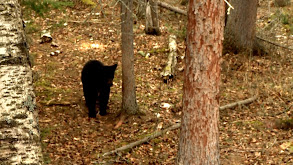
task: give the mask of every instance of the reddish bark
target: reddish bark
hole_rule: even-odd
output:
[[[131,10],[133,5],[133,0],[123,0],[121,4],[121,21],[122,21],[121,25],[122,37],[122,48],[121,46],[122,52],[122,96],[123,94],[122,101],[122,110],[128,114],[134,114],[138,113],[138,108],[136,100],[135,86],[134,65],[133,41],[133,19],[132,14],[133,14]]]
[[[181,128],[179,147],[177,164],[219,164],[219,150],[218,146],[219,140],[218,124],[219,116],[219,99],[218,95],[219,91],[220,75],[220,60],[222,52],[223,29],[224,21],[224,1],[220,0],[205,0],[201,1],[189,0],[188,18],[187,37],[186,63],[184,86],[182,123]]]

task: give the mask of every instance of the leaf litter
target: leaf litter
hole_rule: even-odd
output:
[[[167,60],[167,51],[160,51],[167,49],[169,34],[179,35],[185,26],[184,21],[178,23],[178,19],[186,21],[186,17],[164,9],[160,13],[162,36],[145,36],[143,27],[144,21],[140,20],[134,25],[135,43],[135,68],[137,91],[137,99],[140,109],[146,112],[145,116],[133,116],[129,118],[117,129],[113,129],[121,106],[122,86],[120,25],[119,6],[113,7],[103,0],[104,8],[104,16],[98,15],[91,16],[87,23],[81,23],[90,12],[90,8],[77,6],[66,9],[66,14],[54,9],[47,14],[47,18],[34,16],[24,19],[30,19],[42,30],[50,30],[54,42],[58,43],[58,49],[63,52],[55,56],[50,56],[50,52],[56,51],[57,49],[48,43],[39,44],[40,32],[29,33],[30,53],[35,55],[34,73],[39,75],[34,85],[37,96],[37,105],[39,112],[39,122],[42,135],[42,143],[45,163],[52,164],[175,164],[180,130],[173,130],[160,137],[126,151],[105,157],[100,156],[104,153],[145,137],[158,129],[162,129],[180,121],[183,80],[183,71],[179,69],[174,80],[168,84],[164,84],[159,76]],[[293,159],[292,150],[292,129],[285,130],[277,127],[275,120],[292,118],[292,79],[293,75],[292,54],[280,48],[264,56],[255,56],[227,54],[223,55],[222,80],[220,95],[220,106],[248,98],[258,93],[260,98],[252,104],[220,111],[220,138],[221,164],[292,164]],[[80,78],[80,73],[83,65],[90,59],[98,59],[108,65],[118,63],[109,103],[109,115],[95,119],[88,119]],[[260,29],[267,25],[267,5],[263,2],[259,8],[257,25]],[[278,42],[292,44],[292,38],[277,37],[279,35],[284,35],[284,30],[274,29]],[[184,38],[179,38],[177,42],[180,56],[184,56],[185,45]],[[184,68],[183,60],[178,60],[178,68]],[[65,21],[66,25],[56,27],[56,23]],[[271,35],[265,31],[261,31],[269,40]],[[172,4],[186,10],[185,7],[173,2]],[[142,56],[141,51],[145,54],[149,53],[148,57]],[[272,12],[278,9],[271,7]]]

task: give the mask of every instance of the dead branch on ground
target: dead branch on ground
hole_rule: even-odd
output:
[[[123,146],[119,148],[103,154],[103,156],[111,155],[111,154],[121,151],[131,148],[132,148],[139,145],[144,143],[154,138],[158,137],[171,130],[172,130],[176,129],[180,127],[180,123],[176,123],[178,124],[175,124],[163,130],[155,132],[149,136],[146,137],[142,139],[131,143],[127,145]]]
[[[163,130],[157,131],[146,137],[140,140],[133,142],[129,144],[116,149],[105,153],[102,155],[105,156],[110,155],[116,153],[120,151],[123,151],[134,147],[147,142],[166,133],[167,132],[176,129],[180,127],[181,123],[177,123]],[[223,106],[220,107],[219,110],[223,110],[228,108],[232,108],[238,105],[241,105],[248,104],[256,100],[257,96],[257,95],[255,96],[245,100],[243,100],[236,102]]]
[[[255,37],[260,40],[268,43],[275,46],[290,50],[291,52],[293,49],[293,48],[288,47],[281,45],[277,43],[275,43],[271,41],[261,38],[257,36]]]
[[[181,9],[170,5],[164,2],[157,1],[158,5],[164,8],[168,9],[177,13],[182,14],[187,16],[187,12]]]
[[[220,107],[219,110],[225,110],[223,109],[233,108],[237,106],[249,104],[256,100],[258,96],[256,95],[252,97],[245,100],[243,100],[229,104],[225,105]]]
[[[164,81],[166,83],[175,76],[175,73],[177,61],[177,51],[176,36],[174,35],[170,35],[169,38],[169,54],[167,63],[165,67],[161,73],[160,74]]]

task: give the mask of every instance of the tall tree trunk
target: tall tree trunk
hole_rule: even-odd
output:
[[[231,9],[227,19],[226,27],[225,28],[224,51],[231,51],[236,53],[241,52],[251,52],[253,49],[253,45],[255,41],[255,37],[257,9],[258,1],[256,0],[231,0],[230,2],[234,9],[235,10]]]
[[[135,85],[134,66],[133,37],[133,25],[132,10],[133,0],[122,0],[121,3],[121,17],[122,25],[121,23],[122,39],[122,92],[122,110],[126,112],[128,114],[135,114],[138,112],[138,108],[136,100]]]
[[[193,0],[189,0],[187,33],[186,66],[184,74],[183,101],[183,108],[177,164],[182,164],[205,165],[209,164],[214,165],[219,164],[219,149],[218,145],[219,141],[219,132],[218,128],[219,116],[219,99],[218,95],[219,91],[220,75],[220,59],[222,52],[223,29],[224,21],[224,1],[220,0],[205,0],[199,1]]]
[[[18,0],[1,0],[0,5],[1,10],[0,13],[1,26],[0,39],[0,160],[1,164],[42,164],[42,156],[40,144],[40,137],[37,119],[37,111],[35,107],[35,97],[32,85],[32,72],[29,64],[28,55],[28,51],[26,45],[26,38],[24,34],[23,23],[21,17],[21,9]]]

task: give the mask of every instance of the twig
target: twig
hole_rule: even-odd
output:
[[[292,51],[293,49],[293,48],[287,47],[273,42],[259,37],[257,35],[256,38],[262,41],[266,42],[275,46],[281,47],[282,48],[287,49]]]
[[[116,149],[109,152],[104,153],[103,156],[111,155],[111,154],[126,150],[130,148],[132,148],[139,145],[144,143],[147,142],[152,139],[160,136],[164,134],[169,131],[176,129],[180,127],[181,123],[177,123],[163,130],[157,131],[152,134],[151,135],[144,138],[140,140],[133,142],[129,144]],[[254,96],[254,97],[244,100],[233,103],[223,106],[222,106],[218,109],[221,110],[234,107],[238,105],[247,104],[248,104],[256,100],[257,96]]]
[[[242,150],[234,148],[235,149],[227,148],[226,149],[222,149],[221,151],[226,152],[236,152],[240,153],[253,152],[264,152],[264,149],[256,149],[250,148],[242,149]]]
[[[82,21],[71,20],[67,20],[64,22],[71,23],[83,24],[86,20]],[[86,21],[89,23],[96,24],[100,24],[107,23],[109,22],[104,22],[90,21]],[[56,22],[63,21],[61,20],[47,19],[46,18],[47,21]]]
[[[45,103],[44,104],[44,105],[49,106],[67,106],[76,105],[79,103],[77,102],[69,102],[63,101],[65,102],[59,101],[61,102],[56,101],[56,99],[52,99],[50,100]]]
[[[271,115],[271,117],[275,117],[281,115],[290,111],[291,111],[291,108],[293,105],[291,105],[283,111],[275,114]]]
[[[226,0],[224,0],[225,2],[229,7],[230,8],[234,9],[234,7]]]

